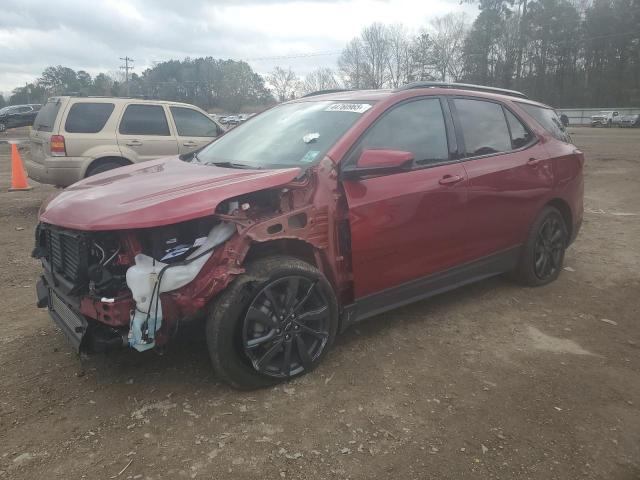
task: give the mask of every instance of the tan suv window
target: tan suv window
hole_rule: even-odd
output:
[[[70,109],[65,124],[65,131],[71,133],[96,133],[101,131],[114,110],[114,104],[110,103],[76,103]]]
[[[170,136],[169,128],[163,107],[159,105],[140,105],[132,104],[127,107],[122,118],[119,129],[119,134],[130,135],[143,135]]]
[[[179,107],[170,107],[171,112],[175,122],[177,130],[179,136],[194,137],[215,137],[220,133],[216,124],[204,115],[192,109]]]

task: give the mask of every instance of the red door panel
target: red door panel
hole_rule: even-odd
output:
[[[359,298],[448,268],[460,263],[463,258],[467,257],[464,231],[466,220],[466,195],[467,182],[465,170],[460,164],[450,164],[373,178],[343,182],[349,206],[355,297]]]
[[[473,257],[481,257],[523,243],[526,239],[532,221],[551,191],[553,182],[552,164],[543,145],[537,144],[527,149],[463,162],[469,181],[469,193],[468,209],[470,236],[474,240],[467,245]]]

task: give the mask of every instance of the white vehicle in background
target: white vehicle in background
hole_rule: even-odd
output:
[[[235,115],[229,115],[231,116],[227,116],[225,120],[226,124],[231,126],[235,126],[241,123],[241,120],[239,116]]]
[[[595,115],[591,116],[591,127],[602,126],[606,127],[610,127],[613,125],[618,125],[621,121],[622,116],[620,115],[618,111],[601,111],[600,113]]]
[[[621,128],[623,127],[627,128],[638,127],[640,126],[640,115],[636,114],[632,114],[630,115],[622,115],[621,118],[619,125]]]

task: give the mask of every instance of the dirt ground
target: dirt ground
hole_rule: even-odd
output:
[[[45,311],[36,309],[34,287],[41,267],[30,255],[39,204],[56,189],[36,184],[31,192],[9,193],[8,145],[0,145],[0,399],[0,479],[168,479],[381,478],[418,479],[640,479],[640,130],[574,128],[573,141],[586,152],[586,215],[580,236],[567,252],[566,269],[557,282],[543,288],[521,288],[499,277],[373,318],[342,335],[324,363],[312,374],[285,385],[250,393],[237,392],[219,383],[212,374],[200,329],[184,330],[179,340],[163,355],[126,351],[87,358],[76,357]]]

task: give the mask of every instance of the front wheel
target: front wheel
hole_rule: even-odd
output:
[[[320,362],[330,347],[336,335],[338,324],[338,310],[335,295],[331,286],[322,273],[314,267],[298,259],[284,256],[273,256],[258,260],[248,265],[245,274],[239,275],[213,305],[207,320],[206,333],[208,349],[215,370],[222,380],[239,389],[251,389],[269,386],[309,372]]]
[[[522,253],[519,264],[514,273],[515,279],[524,285],[535,286],[545,285],[555,280],[559,275],[563,265],[564,257],[569,238],[567,226],[563,217],[559,210],[551,206],[547,206],[541,212],[534,222]]]

